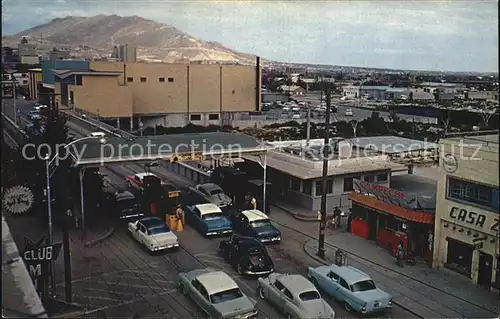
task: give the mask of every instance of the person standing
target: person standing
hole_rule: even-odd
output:
[[[181,204],[178,204],[175,212],[176,214],[178,224],[179,222],[182,223],[183,228],[185,224],[185,216],[184,211]]]
[[[337,205],[333,212],[333,225],[335,229],[339,227],[340,225],[340,217],[342,213],[342,212]]]

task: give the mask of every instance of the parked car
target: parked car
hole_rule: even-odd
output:
[[[330,266],[322,266],[315,268],[309,267],[307,272],[308,276],[314,285],[321,289],[333,298],[338,300],[344,304],[346,310],[366,314],[384,311],[392,308],[392,296],[377,287],[370,276],[358,269],[351,266],[342,266],[332,265]]]
[[[136,218],[144,217],[144,213],[141,210],[141,206],[136,198],[131,192],[127,191],[121,192],[115,192],[111,200],[111,212],[121,220],[126,220]]]
[[[207,201],[216,205],[221,208],[225,208],[232,205],[232,201],[230,197],[226,195],[221,187],[216,184],[212,183],[207,183],[203,184],[200,184],[193,188],[190,188],[190,193],[196,193],[207,200]]]
[[[353,112],[352,109],[346,109],[345,112],[345,116],[353,116]]]
[[[238,231],[241,235],[255,238],[264,243],[274,242],[279,243],[281,240],[281,233],[279,229],[273,225],[267,215],[259,210],[245,210],[243,211],[235,211],[232,217],[233,221],[233,228]]]
[[[88,135],[91,137],[105,138],[106,136],[107,135],[103,132],[98,131],[96,132],[92,132]]]
[[[232,234],[232,223],[216,205],[209,203],[201,204],[185,207],[186,219],[192,226],[206,236],[229,234]]]
[[[126,181],[127,186],[135,190],[142,191],[144,190],[145,184],[145,177],[151,177],[156,178],[161,180],[159,177],[152,173],[146,172],[144,173],[138,173],[133,175],[127,176]]]
[[[177,236],[171,231],[166,223],[160,217],[146,217],[133,222],[128,223],[128,229],[133,238],[151,252],[156,252],[179,247],[179,242]]]
[[[209,268],[197,269],[187,272],[183,272],[179,273],[180,280],[178,285],[180,290],[184,295],[188,296],[211,318],[219,318],[223,319],[230,318],[238,318],[245,319],[256,318],[258,314],[256,307],[256,301],[245,295],[240,289],[236,283],[229,275],[224,272]]]
[[[335,313],[328,303],[323,299],[318,291],[311,282],[301,275],[295,274],[282,274],[274,273],[265,278],[258,278],[258,289],[259,297],[263,300],[267,300],[276,307],[279,312],[283,314],[285,318],[308,319],[312,318],[323,319],[331,319],[335,318]]]
[[[233,268],[235,268],[240,275],[268,275],[274,271],[274,265],[265,247],[261,242],[254,238],[241,236],[237,235],[233,235],[230,239],[221,241],[219,245],[219,249],[225,260],[229,262]]]

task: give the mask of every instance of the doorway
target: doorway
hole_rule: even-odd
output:
[[[480,251],[479,260],[478,282],[478,286],[479,285],[485,288],[489,289],[491,285],[492,273],[493,261],[493,257],[492,255],[481,252]]]

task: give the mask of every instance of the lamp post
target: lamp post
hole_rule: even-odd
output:
[[[52,176],[57,168],[57,163],[55,168],[51,171],[50,167],[55,160],[59,158],[59,152],[58,150],[52,159],[47,155],[45,158],[46,164],[46,185],[47,201],[49,237],[49,245],[53,244],[53,232],[52,213],[51,200],[52,202],[51,193],[51,189],[50,180]],[[56,286],[54,273],[55,269],[55,263],[56,262],[52,261],[51,266],[52,272],[51,277],[52,293],[54,297],[56,294]],[[100,139],[96,136],[88,136],[73,141],[64,146],[65,150],[72,145],[78,142],[86,140],[95,139]],[[69,252],[69,240],[68,236],[63,236],[64,242],[63,244],[65,253],[67,249]],[[65,268],[70,267],[70,260],[65,259]],[[101,138],[100,140],[102,144],[106,143],[105,139]],[[66,296],[66,298],[71,298],[71,296]],[[66,252],[64,256],[67,256]],[[83,201],[83,197],[81,200]]]

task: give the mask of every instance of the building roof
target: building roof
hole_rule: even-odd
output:
[[[357,282],[367,280],[371,280],[371,277],[362,271],[354,267],[350,266],[338,266],[333,264],[331,267],[332,271],[333,271],[344,279],[348,285],[351,285]]]
[[[216,132],[210,132],[206,133],[192,133],[150,136],[127,138],[123,137],[111,136],[106,138],[106,144],[102,145],[96,140],[82,140],[74,144],[74,154],[80,154],[75,160],[75,165],[99,165],[109,163],[140,162],[150,162],[155,160],[170,159],[175,155],[184,155],[189,156],[194,153],[209,157],[212,155],[225,155],[239,157],[243,154],[262,153],[275,148],[270,144],[261,142],[251,136],[238,133]]]
[[[222,271],[211,272],[202,274],[197,276],[196,278],[206,289],[208,294],[211,295],[215,294],[219,292],[226,291],[232,289],[239,288],[235,281],[227,274]]]
[[[392,215],[409,221],[426,224],[434,224],[435,215],[429,212],[412,210],[405,208],[386,202],[380,200],[372,196],[359,193],[353,192],[349,194],[349,199],[353,202],[365,207],[378,211]]]
[[[386,92],[391,93],[408,93],[412,91],[408,88],[390,88],[386,90]]]
[[[206,203],[204,204],[199,204],[195,206],[200,212],[202,216],[207,214],[216,213],[222,213],[221,209],[216,205],[211,203]]]
[[[415,140],[401,137],[397,136],[376,136],[372,137],[363,137],[348,139],[346,141],[359,148],[365,149],[369,149],[380,153],[387,154],[395,154],[407,152],[412,151],[429,150],[433,150],[438,149],[438,144],[434,143],[430,143],[426,141]]]
[[[101,76],[117,76],[122,74],[122,72],[100,71],[95,71],[93,70],[87,71],[68,69],[50,69],[51,72],[58,77],[62,79],[64,79],[70,76],[77,75]]]
[[[416,209],[421,209],[431,211],[431,212],[435,210],[436,206],[437,180],[431,179],[421,176],[410,174],[405,175],[392,175],[390,181],[390,188],[404,192],[407,198],[415,196],[416,200],[414,204]]]
[[[35,68],[31,69],[28,69],[28,71],[37,72],[42,72],[42,68]]]
[[[297,274],[287,274],[276,277],[276,280],[280,281],[288,290],[294,294],[300,294],[300,293],[313,290],[313,292],[317,290],[313,284],[307,279],[301,275]]]
[[[260,220],[267,220],[269,219],[267,215],[260,211],[260,210],[253,209],[251,210],[246,210],[242,211],[242,214],[246,216],[248,218],[249,222],[252,222]]]
[[[360,88],[362,90],[378,90],[385,91],[391,88],[390,86],[369,86],[361,85]]]

